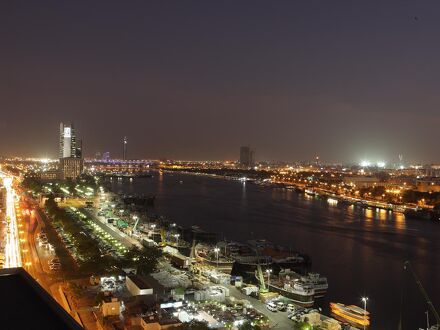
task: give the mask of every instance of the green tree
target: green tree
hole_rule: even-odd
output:
[[[156,269],[158,262],[162,255],[162,251],[155,247],[151,247],[144,244],[142,248],[134,247],[128,251],[124,257],[120,262],[120,266],[123,267],[136,268],[138,274],[147,275],[151,273]]]

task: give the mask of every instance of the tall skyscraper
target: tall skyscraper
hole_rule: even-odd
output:
[[[60,123],[59,140],[59,154],[60,162],[59,166],[60,174],[61,179],[75,179],[82,174],[83,170],[82,147],[82,141],[79,141],[78,146],[77,144],[75,131],[74,127],[72,123],[68,124]]]
[[[254,165],[255,161],[254,157],[255,153],[249,146],[244,146],[240,147],[240,158],[239,162],[241,166],[246,167],[251,167]]]
[[[77,158],[76,136],[75,131],[73,124],[68,124],[60,123],[59,142],[59,158],[67,158],[72,157]]]
[[[123,160],[127,160],[127,145],[128,143],[127,138],[128,137],[124,136],[123,141]]]

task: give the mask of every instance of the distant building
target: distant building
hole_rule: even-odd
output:
[[[60,179],[60,171],[58,170],[46,170],[48,171],[43,171],[39,173],[38,178],[43,181],[52,181]]]
[[[383,182],[378,178],[374,176],[347,176],[343,178],[343,183],[347,185],[350,185],[354,187],[359,189],[362,188],[369,188],[377,186],[386,186],[386,182]]]
[[[60,163],[61,179],[65,180],[68,179],[73,179],[73,180],[77,178],[82,174],[83,170],[83,159],[79,158],[62,158],[61,160],[60,158]]]
[[[239,162],[241,166],[246,167],[253,167],[255,163],[255,151],[253,150],[248,146],[243,146],[241,147],[240,148],[240,158]]]
[[[126,136],[124,136],[123,141],[123,160],[127,160],[127,147],[128,141]]]
[[[102,155],[102,160],[106,162],[108,162],[110,159],[110,152],[106,151],[108,152],[104,152]]]
[[[75,130],[73,124],[68,124],[60,123],[59,140],[59,158],[77,157],[77,153],[76,138]]]
[[[436,192],[440,192],[440,179],[437,177],[433,177],[431,178],[421,178],[416,180],[416,190],[420,192],[426,192],[431,193]]]

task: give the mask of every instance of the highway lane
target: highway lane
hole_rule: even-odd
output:
[[[6,233],[5,256],[5,268],[11,268],[18,267],[22,266],[22,263],[20,249],[20,242],[18,228],[17,223],[17,219],[15,211],[15,191],[13,187],[13,177],[3,172],[0,172],[0,178],[2,176],[3,184],[6,189],[7,196],[6,197],[6,213],[7,229]]]

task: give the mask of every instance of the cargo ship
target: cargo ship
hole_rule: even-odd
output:
[[[335,303],[331,302],[330,305],[331,312],[335,317],[353,324],[353,325],[370,326],[369,312],[357,306],[353,305],[346,305],[339,303]]]

